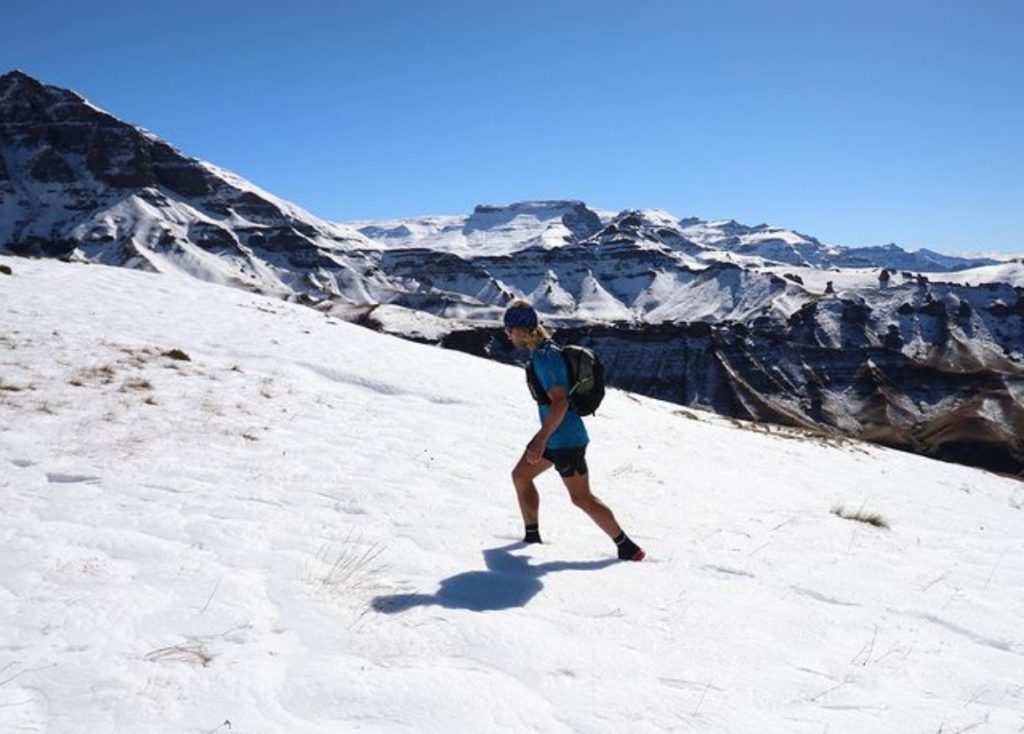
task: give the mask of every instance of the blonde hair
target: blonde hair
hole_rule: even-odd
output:
[[[538,325],[532,329],[528,329],[525,327],[517,327],[526,330],[532,343],[538,344],[552,337],[553,332],[548,329],[541,324],[538,316]],[[505,309],[524,307],[533,309],[532,303],[524,299],[516,299],[507,305]]]

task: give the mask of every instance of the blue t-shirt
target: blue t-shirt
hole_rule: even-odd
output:
[[[571,388],[567,368],[560,348],[552,340],[546,340],[535,351],[531,360],[534,371],[545,393],[557,386],[563,386],[568,394]],[[581,448],[588,444],[589,438],[581,418],[570,406],[562,421],[547,443],[547,448],[556,449]],[[541,424],[545,421],[550,410],[550,405],[539,405],[539,409]]]

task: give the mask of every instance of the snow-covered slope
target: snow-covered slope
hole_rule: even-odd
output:
[[[88,732],[650,732],[1015,732],[1024,727],[1024,490],[1018,482],[889,450],[730,421],[613,390],[590,425],[592,485],[651,556],[640,565],[614,562],[611,543],[571,504],[555,475],[540,478],[544,546],[524,547],[508,472],[537,424],[519,370],[431,347],[395,340],[290,304],[184,277],[0,256],[0,344],[0,730]],[[880,513],[892,527],[882,529],[831,514],[834,507]]]

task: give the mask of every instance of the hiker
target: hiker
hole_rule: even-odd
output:
[[[646,553],[624,533],[609,507],[591,493],[585,454],[589,438],[580,416],[571,408],[569,400],[569,373],[560,348],[552,339],[550,334],[539,322],[537,313],[527,301],[518,300],[509,305],[504,315],[505,332],[516,349],[528,349],[532,356],[527,369],[532,370],[540,387],[550,400],[550,404],[539,404],[541,428],[530,441],[512,472],[512,477],[525,526],[524,543],[542,543],[539,531],[539,496],[533,480],[553,465],[562,478],[573,503],[587,514],[616,543],[618,556],[622,560],[641,561]]]

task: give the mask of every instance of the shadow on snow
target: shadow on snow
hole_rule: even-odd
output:
[[[478,611],[493,611],[525,606],[543,587],[540,577],[553,572],[572,570],[598,570],[617,563],[617,559],[582,562],[550,562],[532,566],[528,557],[513,555],[512,550],[527,547],[526,543],[516,542],[511,544],[482,551],[488,571],[471,571],[458,574],[441,581],[438,591],[433,594],[395,594],[376,597],[371,603],[372,608],[381,613],[393,614],[418,606],[440,606],[445,608]]]

